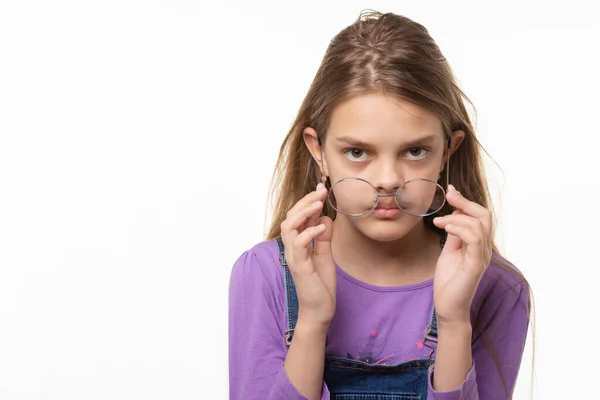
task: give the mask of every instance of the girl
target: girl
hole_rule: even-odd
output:
[[[350,400],[445,399],[511,399],[527,335],[530,305],[529,284],[517,269],[498,254],[493,238],[493,220],[479,147],[461,92],[441,51],[423,26],[399,15],[368,12],[333,38],[295,121],[282,146],[276,172],[279,194],[268,239],[242,254],[233,268],[230,284],[229,313],[230,391],[231,399],[339,399]]]

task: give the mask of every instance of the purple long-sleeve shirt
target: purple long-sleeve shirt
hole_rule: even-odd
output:
[[[305,399],[290,382],[283,368],[287,352],[283,336],[286,329],[285,292],[277,244],[273,240],[257,244],[239,257],[232,270],[229,292],[229,375],[231,399],[259,400]],[[414,359],[429,358],[429,349],[422,344],[424,330],[430,321],[433,302],[433,280],[406,286],[383,287],[371,285],[353,278],[337,266],[337,290],[336,311],[328,332],[325,354],[329,356],[358,359],[373,364],[396,364]],[[472,338],[473,366],[459,388],[450,392],[437,392],[432,387],[434,368],[430,371],[428,399],[451,400],[485,400],[506,399],[512,393],[521,361],[527,333],[529,300],[526,283],[498,266],[499,256],[495,254],[478,287],[471,309],[471,321],[484,329],[485,341],[476,330]],[[327,385],[323,383],[321,400],[330,399]]]

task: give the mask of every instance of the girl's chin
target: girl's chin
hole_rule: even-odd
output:
[[[404,218],[389,220],[384,220],[372,218],[361,221],[357,221],[352,225],[364,235],[373,240],[383,242],[388,242],[398,240],[402,238],[416,227],[420,220],[420,218],[414,217],[404,219]]]

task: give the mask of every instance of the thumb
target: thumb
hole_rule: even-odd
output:
[[[325,229],[315,240],[314,254],[317,256],[331,254],[331,242],[333,234],[333,227],[331,218],[325,216],[321,216],[317,221],[317,225],[321,224],[325,225]]]
[[[457,236],[447,233],[447,237],[446,241],[442,250],[442,254],[460,249],[462,246],[462,240]]]
[[[317,224],[324,224],[326,228],[324,232],[316,238],[315,243],[313,258],[314,267],[330,289],[333,290],[335,286],[335,280],[336,270],[331,248],[331,242],[333,234],[333,227],[331,218],[323,216],[318,219]]]

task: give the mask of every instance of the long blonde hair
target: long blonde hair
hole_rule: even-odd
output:
[[[476,112],[472,103],[457,84],[453,72],[443,54],[424,26],[405,17],[390,13],[383,14],[375,11],[362,12],[356,21],[338,33],[331,41],[296,118],[282,144],[270,188],[270,199],[276,197],[275,208],[266,241],[281,235],[280,226],[289,210],[303,197],[314,189],[321,177],[320,170],[304,142],[303,132],[306,127],[314,127],[322,143],[326,140],[329,121],[336,105],[349,96],[367,92],[379,92],[393,95],[411,102],[432,112],[439,117],[446,134],[459,129],[466,133],[463,142],[451,156],[449,174],[449,180],[465,197],[493,211],[481,153],[483,149],[475,135],[474,128],[465,105],[466,100]],[[533,299],[529,285],[520,272],[501,257],[495,257],[499,265],[523,282],[528,291],[530,304],[526,305],[529,318]],[[432,224],[433,217],[449,214],[451,210],[447,204],[436,215],[424,218],[425,225],[439,233],[444,233]],[[323,214],[335,219],[335,211],[325,202]],[[446,173],[442,173],[440,184],[447,188]],[[493,235],[492,246],[494,253],[500,254]],[[483,328],[475,324],[474,330],[483,332]],[[511,395],[505,385],[507,399]]]

